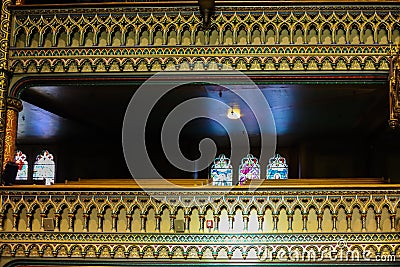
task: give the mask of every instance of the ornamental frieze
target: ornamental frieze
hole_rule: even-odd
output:
[[[345,70],[364,71],[389,70],[388,54],[391,50],[391,44],[400,42],[399,7],[374,6],[374,12],[368,12],[368,6],[361,8],[352,7],[345,11],[338,7],[325,7],[323,11],[318,12],[312,11],[312,7],[295,7],[289,11],[268,7],[236,9],[223,7],[217,12],[208,30],[203,29],[199,14],[190,8],[179,11],[161,8],[145,9],[141,8],[121,10],[109,8],[101,11],[96,9],[74,10],[48,9],[39,14],[33,10],[13,10],[12,36],[10,54],[11,68],[14,73],[89,72],[131,72],[150,71],[154,72],[166,69],[187,70],[204,70],[233,69],[257,71],[262,70],[299,70],[324,71]]]

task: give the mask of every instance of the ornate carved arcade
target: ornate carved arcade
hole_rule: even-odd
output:
[[[335,181],[342,186],[321,186],[319,180],[296,186],[288,180],[272,186],[269,184],[254,192],[236,188],[228,193],[215,191],[189,190],[185,192],[153,192],[158,198],[152,198],[142,191],[126,187],[114,188],[76,185],[30,186],[10,187],[0,192],[0,264],[16,259],[53,258],[102,259],[124,258],[130,260],[147,259],[156,261],[160,259],[188,260],[202,262],[211,260],[261,262],[280,262],[294,255],[314,255],[318,259],[328,261],[335,256],[357,253],[362,260],[368,253],[368,259],[384,258],[398,261],[400,256],[400,237],[399,233],[400,201],[397,185],[381,184],[377,181],[363,180],[364,185],[346,185],[347,180]],[[44,79],[56,73],[60,76],[75,77],[83,73],[100,74],[147,75],[161,70],[196,71],[235,69],[265,75],[302,71],[305,75],[322,73],[336,76],[353,74],[386,76],[390,70],[390,45],[400,42],[400,5],[394,5],[312,5],[245,7],[217,7],[208,29],[203,28],[197,7],[175,7],[105,6],[101,8],[90,6],[48,7],[39,10],[31,6],[11,6],[11,1],[3,0],[1,13],[0,60],[0,159],[5,163],[14,153],[17,111],[22,107],[17,100],[23,88],[23,81],[35,78]],[[399,89],[399,58],[395,57],[390,81],[391,125],[397,125],[400,118]],[[338,246],[341,241],[347,242],[346,246]]]
[[[196,8],[142,8],[106,9],[101,12],[97,9],[50,9],[43,11],[13,9],[12,37],[10,55],[12,71],[16,73],[83,72],[111,72],[158,71],[168,68],[184,70],[230,69],[251,70],[323,70],[327,71],[340,70],[371,71],[389,69],[388,51],[389,44],[400,41],[399,6],[366,6],[360,7],[350,6],[345,9],[338,7],[304,6],[300,7],[219,8],[208,30],[204,30]]]
[[[62,257],[104,259],[118,258],[135,259],[184,259],[192,261],[215,259],[226,261],[245,260],[249,262],[281,262],[297,252],[301,255],[309,253],[325,261],[330,261],[339,240],[346,242],[345,252],[358,253],[360,261],[367,260],[362,256],[368,251],[369,261],[382,257],[389,258],[393,261],[400,256],[400,237],[398,231],[400,216],[400,205],[399,191],[394,187],[371,180],[374,189],[373,193],[362,185],[345,185],[332,187],[316,186],[311,190],[293,184],[291,189],[273,189],[251,192],[238,188],[228,192],[206,192],[193,188],[188,191],[174,192],[153,191],[150,197],[147,193],[130,189],[119,186],[107,185],[109,192],[93,186],[78,184],[79,190],[74,184],[53,186],[51,191],[39,186],[21,189],[11,188],[1,193],[0,234],[2,241],[0,253],[3,258]],[[177,227],[181,222],[182,230]],[[344,184],[345,180],[336,182]],[[271,187],[271,183],[263,186]]]

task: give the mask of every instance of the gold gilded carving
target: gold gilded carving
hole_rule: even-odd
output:
[[[400,192],[396,186],[391,189],[377,185],[373,190],[345,190],[306,188],[296,189],[294,197],[292,190],[273,190],[252,192],[242,191],[232,191],[225,195],[218,192],[151,192],[167,201],[159,203],[143,192],[126,189],[116,192],[88,191],[64,192],[67,187],[49,191],[42,189],[22,189],[11,187],[0,193],[0,218],[4,227],[0,231],[2,246],[0,250],[1,258],[10,255],[17,257],[59,257],[118,259],[127,258],[153,260],[163,259],[204,261],[215,259],[228,262],[240,259],[246,261],[281,262],[290,260],[293,255],[309,257],[316,260],[327,262],[340,253],[335,250],[340,240],[346,241],[342,245],[344,261],[347,253],[369,253],[372,260],[384,255],[388,259],[395,261],[400,249],[400,234],[393,230],[394,224],[399,220],[398,211],[400,200]],[[119,225],[129,218],[132,224],[141,224],[141,214],[144,221],[152,219],[170,222],[170,213],[174,219],[184,214],[187,233],[154,233],[154,229],[147,229],[148,224],[144,224],[142,234],[139,227],[134,231],[127,233],[125,227],[110,227],[104,232],[95,225],[83,233],[74,223],[87,217],[91,224],[96,223],[99,215],[102,219],[100,224]],[[30,221],[47,217],[50,213],[49,209],[53,210],[51,214],[58,214],[59,225],[66,225],[58,232],[53,232],[40,230],[32,235]],[[196,221],[197,229],[192,233],[194,219],[204,222],[204,217],[218,224],[218,232],[198,233],[203,226]],[[344,226],[333,232],[338,216]],[[127,210],[131,216],[119,216],[119,210]],[[355,220],[360,220],[360,229],[353,228]],[[148,216],[149,209],[158,216]],[[197,210],[198,217],[193,217],[193,210]],[[325,220],[332,221],[326,229]],[[372,212],[370,216],[358,216],[359,212],[363,215]],[[108,210],[113,216],[104,215]],[[374,228],[367,227],[371,223],[375,224]],[[269,231],[265,224],[271,224]],[[167,211],[167,216],[163,216],[163,211]],[[77,219],[71,222],[72,215]],[[365,231],[361,232],[361,226]]]
[[[95,247],[91,246],[87,246],[87,249],[85,251],[83,255],[86,257],[91,258],[95,258],[96,256],[96,251]]]
[[[6,113],[7,114],[6,121],[6,128],[4,142],[4,154],[3,169],[7,162],[14,160],[15,151],[15,147],[17,132],[18,116],[18,112],[22,111],[22,104],[21,100],[12,97],[8,97],[6,101],[7,106]]]
[[[140,251],[138,247],[132,247],[129,251],[129,258],[139,258],[140,256]]]
[[[400,46],[397,46],[394,50],[394,54],[390,54],[391,60],[390,68],[389,87],[389,106],[390,110],[389,125],[392,129],[398,128],[400,124],[400,66]],[[393,52],[391,48],[390,50],[391,53]]]
[[[18,112],[14,109],[7,109],[6,128],[5,138],[4,145],[4,157],[3,168],[4,168],[6,163],[14,160],[15,150],[15,146],[17,131],[17,126]]]
[[[12,70],[17,73],[76,72],[114,72],[158,71],[168,68],[180,70],[207,70],[236,69],[249,71],[266,70],[311,70],[324,70],[328,71],[341,70],[389,70],[386,55],[390,43],[396,42],[400,26],[397,22],[400,9],[394,6],[387,7],[365,6],[361,9],[354,7],[320,6],[312,7],[300,7],[220,8],[218,15],[210,26],[210,30],[204,31],[201,27],[201,22],[191,8],[178,10],[169,8],[156,8],[151,11],[135,8],[121,10],[107,9],[76,9],[72,10],[58,9],[44,10],[39,13],[35,10],[14,10],[15,22],[13,29],[12,50],[10,54]],[[325,12],[315,13],[317,7]],[[59,14],[63,14],[63,20],[59,21]],[[374,8],[374,12],[366,11]]]
[[[0,19],[1,23],[0,28],[0,162],[4,163],[4,148],[6,140],[5,141],[6,116],[8,116],[8,112],[6,112],[6,101],[5,96],[7,95],[9,74],[8,73],[8,60],[9,38],[9,34],[10,22],[11,18],[9,8],[11,1],[9,0],[1,1],[1,6]]]

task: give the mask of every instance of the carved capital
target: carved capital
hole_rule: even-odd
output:
[[[7,97],[7,108],[10,109],[14,110],[18,112],[21,112],[23,108],[22,101],[20,99],[12,97]]]

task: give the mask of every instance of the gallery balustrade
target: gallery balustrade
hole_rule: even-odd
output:
[[[128,182],[118,181],[112,185],[106,182],[81,181],[48,187],[40,185],[23,185],[6,187],[1,193],[0,234],[3,241],[1,248],[2,256],[63,256],[87,257],[90,250],[97,257],[115,257],[119,252],[121,257],[135,257],[132,253],[137,250],[137,257],[143,257],[152,251],[150,257],[159,258],[166,247],[165,258],[188,257],[192,252],[190,246],[195,248],[197,259],[208,253],[214,258],[220,258],[221,249],[226,250],[228,259],[239,252],[241,258],[247,258],[252,243],[256,248],[254,254],[259,261],[262,248],[277,252],[282,248],[288,251],[295,249],[293,243],[303,251],[312,249],[321,254],[322,245],[344,240],[360,251],[373,250],[375,254],[400,255],[399,239],[400,201],[398,186],[385,183],[379,179],[327,179],[261,180],[256,188],[247,185],[230,187],[230,191],[224,191],[227,187],[207,185],[208,180],[170,180],[170,182],[184,186],[186,190],[175,190],[166,186],[157,190],[146,190],[155,187],[157,179],[140,186],[132,180]],[[241,248],[236,252],[235,242]]]

